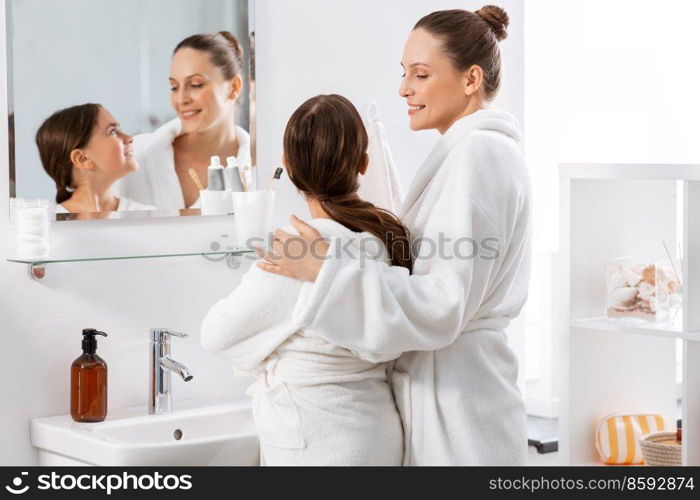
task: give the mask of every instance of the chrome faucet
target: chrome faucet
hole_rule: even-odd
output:
[[[154,327],[150,331],[150,363],[149,404],[149,414],[170,414],[172,396],[170,387],[171,383],[171,371],[179,374],[186,382],[191,380],[193,376],[185,366],[170,357],[170,336],[185,338],[189,335]]]

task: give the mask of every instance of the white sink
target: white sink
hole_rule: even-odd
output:
[[[247,400],[239,403],[209,404],[195,401],[178,403],[178,409],[170,415],[148,415],[145,406],[111,411],[105,421],[98,423],[77,423],[68,415],[31,419],[31,444],[39,450],[39,465],[56,466],[65,465],[158,466],[215,465],[259,465],[259,445],[252,416],[251,403]]]

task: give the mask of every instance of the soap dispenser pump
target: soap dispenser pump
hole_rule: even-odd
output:
[[[107,410],[107,363],[96,354],[97,342],[95,335],[107,336],[106,333],[90,328],[82,331],[83,338],[82,343],[83,354],[72,363],[71,370],[71,417],[78,422],[100,422],[106,418]]]

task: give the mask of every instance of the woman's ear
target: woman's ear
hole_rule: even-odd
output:
[[[73,166],[82,170],[94,170],[94,164],[83,150],[79,149],[73,149],[70,154],[69,157]]]
[[[360,175],[365,175],[367,171],[369,163],[369,157],[367,153],[366,154],[365,152],[363,165],[360,167],[359,172]]]
[[[237,75],[231,79],[231,92],[229,96],[232,100],[237,100],[240,95],[242,91],[243,85],[243,81],[241,75]]]
[[[482,85],[484,76],[483,69],[478,65],[472,65],[466,72],[464,82],[464,92],[467,97],[470,97],[478,92]]]

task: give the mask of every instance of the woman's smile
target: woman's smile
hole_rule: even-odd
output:
[[[412,116],[424,109],[425,109],[426,105],[417,105],[409,103],[408,104],[409,107],[408,112],[409,116]]]
[[[197,116],[201,111],[202,110],[189,110],[187,111],[183,111],[180,113],[181,119],[186,120],[190,120]]]

